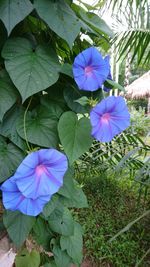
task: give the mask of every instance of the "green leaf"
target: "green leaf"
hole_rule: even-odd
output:
[[[9,138],[13,143],[24,151],[27,150],[26,144],[24,140],[18,135],[16,128],[17,121],[19,116],[21,116],[22,113],[23,115],[23,109],[21,107],[15,106],[14,105],[5,115],[3,121],[0,125],[0,134],[4,136],[5,137]]]
[[[88,105],[89,101],[89,99],[85,96],[84,96],[74,101],[76,102],[83,106],[84,106]]]
[[[73,260],[75,264],[81,264],[82,260],[82,248],[83,244],[82,235],[82,230],[81,226],[77,223],[75,223],[74,228],[74,234],[71,236],[63,236],[60,238],[60,242],[61,248],[62,250],[66,250],[68,254]]]
[[[18,267],[39,267],[40,265],[40,256],[39,252],[35,251],[37,250],[31,250],[33,251],[29,252],[25,249],[22,251],[16,256],[15,261],[15,266]]]
[[[121,91],[125,92],[124,86],[123,88],[120,84],[119,84],[115,82],[112,80],[107,79],[104,84],[106,87],[110,88],[110,87],[114,89],[119,89]]]
[[[105,37],[109,37],[107,36],[113,37],[114,35],[113,31],[110,28],[103,19],[102,19],[97,15],[94,13],[90,12],[86,12],[81,6],[74,4],[72,6],[73,9],[76,13],[79,18],[84,22],[84,27],[83,27],[84,29],[86,24],[87,25],[86,28],[88,30],[90,29],[96,33],[100,34],[101,36],[105,35]]]
[[[0,37],[1,35],[0,42],[0,50],[1,50],[4,44],[7,39],[7,32],[5,27],[1,20],[0,21]],[[1,55],[0,58],[1,60]]]
[[[15,26],[21,21],[32,11],[33,7],[30,1],[28,0],[1,0],[0,3],[0,18],[3,22],[7,30],[8,34],[10,34],[10,33]]]
[[[47,113],[48,111],[51,115],[51,118],[54,119],[59,119],[62,113],[63,113],[63,109],[58,105],[58,103],[53,102],[55,101],[50,100],[48,96],[47,95],[43,95],[45,96],[42,96],[40,100],[41,100],[40,103],[41,101],[41,105],[47,109]]]
[[[4,78],[0,80],[0,121],[2,121],[4,114],[13,106],[17,99],[18,94],[16,89],[13,84],[7,81],[8,80]]]
[[[60,70],[60,72],[71,77],[72,78],[73,78],[72,65],[68,64],[69,63],[64,63],[66,64],[63,64]]]
[[[27,39],[21,38],[16,38],[12,39],[9,39],[5,44],[1,55],[5,58],[5,65],[8,72],[13,82],[19,91],[22,97],[23,102],[30,96],[49,87],[57,81],[59,76],[58,72],[60,67],[56,54],[49,48],[42,46],[33,47],[31,43]]]
[[[42,106],[30,112],[27,112],[26,120],[25,124],[27,139],[30,142],[39,146],[48,147],[56,147],[58,143],[58,139],[57,126],[58,121],[54,118],[55,114],[49,112]],[[22,115],[18,120],[17,129],[18,134],[24,139],[25,139],[24,130],[24,119]]]
[[[59,121],[58,128],[59,136],[65,152],[67,155],[71,164],[89,149],[92,144],[91,131],[91,127],[89,119],[84,117],[79,120],[76,114],[70,111],[69,112],[65,112],[61,117]]]
[[[39,0],[35,0],[34,3],[35,8],[39,15],[48,25],[54,32],[62,38],[66,40],[70,47],[71,48],[75,39],[79,33],[80,32],[80,28],[81,26],[78,20],[78,19],[73,11],[69,6],[64,0],[57,1],[49,0]]]
[[[44,207],[43,212],[42,212],[45,218],[48,218],[54,210],[58,205],[59,201],[59,199],[58,195],[55,194],[50,200]]]
[[[50,226],[53,231],[60,234],[65,236],[72,235],[74,230],[74,223],[72,216],[70,212],[67,208],[65,208],[63,209],[62,207],[54,210],[49,217],[48,220]]]
[[[110,28],[103,19],[102,19],[97,15],[91,12],[87,12],[85,13],[81,11],[80,10],[80,15],[84,22],[85,22],[94,30],[100,34],[104,34],[110,36],[112,38],[114,35],[113,31]]]
[[[51,232],[47,223],[47,221],[46,221],[40,217],[38,217],[35,224],[34,223],[33,232],[33,236],[34,240],[46,250],[49,250],[50,239],[51,239],[53,235],[52,236],[52,232]]]
[[[65,87],[64,92],[64,98],[67,104],[70,109],[77,113],[87,113],[89,111],[89,107],[85,107],[81,105],[81,104],[76,101],[77,100],[82,97],[84,97],[85,93],[85,91],[82,91],[77,88],[78,87],[73,86],[69,86],[69,88],[67,87]]]
[[[44,267],[57,267],[57,265],[56,265],[54,260],[51,260],[53,261],[49,261],[51,262],[49,263],[44,264]]]
[[[17,211],[5,211],[4,215],[3,216],[3,221],[9,235],[11,239],[17,247],[21,246],[27,237],[33,226],[35,222],[35,217],[28,216],[21,213]]]
[[[73,180],[73,172],[70,168],[65,175],[63,185],[59,191],[58,193],[62,196],[63,196],[62,201],[68,207],[81,208],[88,207],[87,199],[84,193],[77,183],[77,182]]]
[[[44,95],[44,98],[47,98],[47,102],[51,101],[58,104],[64,111],[66,108],[66,104],[64,99],[63,92],[62,84],[58,82],[46,90],[48,94],[49,95]],[[43,96],[42,97],[43,99]]]
[[[64,98],[69,108],[76,113],[89,113],[90,109],[90,106],[83,106],[78,100],[82,98],[83,99],[88,98],[95,99],[100,101],[103,97],[102,90],[100,89],[94,92],[89,92],[81,90],[79,90],[76,86],[72,85],[68,85],[70,86],[66,86],[63,93],[64,93]]]
[[[2,182],[5,180],[14,173],[14,172],[23,159],[24,157],[24,153],[17,147],[11,143],[7,143],[5,139],[4,138],[0,136],[0,182]]]
[[[56,263],[57,267],[64,267],[62,266],[66,267],[70,267],[71,259],[67,253],[65,252],[67,251],[62,251],[59,246],[55,245],[53,249],[54,258]]]

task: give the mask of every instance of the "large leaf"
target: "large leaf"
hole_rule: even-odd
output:
[[[59,103],[56,103],[53,101],[49,99],[48,95],[45,95],[41,97],[40,101],[42,106],[44,106],[51,115],[51,118],[55,119],[59,119],[62,113],[63,113],[63,109],[57,104]]]
[[[65,252],[67,251],[62,251],[59,246],[55,245],[53,249],[54,258],[56,263],[57,267],[70,267],[71,259],[67,253]]]
[[[66,104],[64,99],[63,92],[62,84],[58,81],[58,82],[49,88],[47,90],[48,95],[44,95],[44,98],[48,100],[46,100],[47,102],[51,101],[58,104],[64,111],[66,108]],[[43,99],[43,96],[42,97]]]
[[[47,88],[53,84],[57,81],[59,76],[58,72],[60,67],[59,66],[58,60],[54,52],[50,49],[46,47],[42,46],[33,47],[31,43],[27,39],[21,38],[13,38],[15,39],[10,39],[6,42],[1,55],[5,58],[5,65],[8,72],[13,82],[19,91],[22,97],[23,101],[32,95]]]
[[[16,125],[18,120],[18,118],[22,113],[23,115],[23,109],[21,107],[13,106],[5,115],[2,123],[0,123],[0,134],[5,137],[9,138],[13,143],[19,147],[24,151],[27,150],[26,144],[24,140],[19,136],[16,129]]]
[[[33,232],[33,236],[34,240],[46,250],[49,250],[50,239],[53,237],[52,232],[51,232],[47,223],[48,222],[44,220],[44,219],[39,216],[37,219],[35,225],[34,223]]]
[[[1,50],[4,44],[7,39],[7,32],[5,27],[1,20],[0,21],[0,37],[1,35],[0,42],[0,50]],[[1,55],[0,58],[1,60]]]
[[[16,101],[18,94],[16,89],[12,83],[6,78],[8,77],[2,77],[0,81],[0,121],[2,121],[4,115],[13,105]]]
[[[7,31],[9,35],[10,33],[15,26],[16,25],[21,21],[32,11],[33,7],[30,1],[28,0],[1,0],[0,3],[0,18],[3,22],[7,30]]]
[[[33,251],[29,252],[25,249],[22,251],[16,256],[15,261],[15,266],[18,267],[39,267],[40,265],[40,256],[39,252],[35,251],[37,250],[31,250]]]
[[[73,218],[70,212],[67,208],[56,208],[51,214],[48,219],[49,224],[52,230],[55,232],[65,236],[68,236],[73,234],[74,228]]]
[[[71,207],[79,208],[88,207],[87,200],[87,199],[84,193],[77,183],[77,182],[73,180],[73,171],[69,169],[66,173],[64,179],[63,185],[59,191],[58,193],[62,196],[63,196],[62,201],[66,206]]]
[[[66,40],[71,48],[74,41],[78,34],[79,34],[81,25],[80,24],[78,20],[78,19],[73,11],[69,6],[64,0],[55,1],[51,0],[35,0],[34,3],[36,10],[40,16],[49,26],[52,30],[62,38]]]
[[[84,106],[80,104],[82,103],[79,103],[81,98],[86,97],[90,99],[96,100],[95,99],[100,101],[103,97],[102,90],[100,89],[94,92],[91,92],[80,90],[74,85],[68,85],[70,86],[66,86],[63,92],[64,96],[64,98],[69,108],[73,111],[77,113],[88,113],[90,109],[90,107],[91,106],[87,105]]]
[[[40,256],[39,252],[35,251],[37,250],[33,250],[30,252],[28,252],[25,248],[20,254],[16,256],[15,261],[15,266],[18,267],[39,267],[40,263]]]
[[[60,70],[60,72],[72,78],[73,78],[72,65],[68,64],[70,63],[66,63],[64,64],[63,64]]]
[[[74,263],[79,264],[81,264],[82,258],[82,247],[83,243],[82,236],[82,231],[81,226],[77,223],[75,223],[74,228],[74,234],[71,236],[62,236],[60,239],[60,243],[62,251],[63,250],[67,250],[68,255],[73,259]]]
[[[48,112],[46,108],[41,107],[37,108],[37,109],[27,113],[27,115],[25,123],[25,128],[27,140],[32,143],[40,146],[47,147],[56,147],[58,143],[57,124],[58,120],[54,119],[55,114]],[[18,134],[24,139],[25,139],[24,125],[24,120],[23,116],[21,116],[18,121],[17,130]]]
[[[1,182],[5,180],[14,173],[14,172],[23,159],[24,157],[24,153],[17,147],[11,143],[7,143],[4,138],[0,136],[0,182]]]
[[[80,12],[80,14],[84,22],[86,22],[92,29],[101,34],[105,34],[111,37],[115,36],[114,35],[113,32],[106,23],[106,22],[97,15],[91,12],[83,13],[85,12]]]
[[[57,265],[56,265],[54,260],[50,261],[48,262],[50,263],[46,263],[45,262],[44,267],[57,267]]]
[[[21,246],[23,242],[24,242],[32,228],[35,222],[35,217],[27,216],[17,211],[5,211],[3,218],[3,221],[9,235],[12,240],[17,247]]]
[[[43,212],[42,212],[45,218],[48,218],[57,206],[58,206],[59,202],[59,198],[57,194],[56,194],[53,196],[52,197],[48,203],[44,206]]]
[[[67,87],[65,87],[64,92],[64,98],[69,108],[73,111],[77,113],[87,113],[89,111],[89,107],[85,107],[80,104],[77,102],[75,101],[77,100],[83,96],[85,95],[85,91],[83,91],[79,90],[76,86],[69,86],[69,88]]]
[[[89,149],[92,144],[91,131],[91,127],[89,119],[84,117],[79,120],[78,119],[76,114],[70,111],[69,112],[65,112],[61,117],[59,121],[58,128],[59,136],[65,152],[67,155],[71,164]]]
[[[96,33],[100,34],[102,36],[108,37],[108,36],[112,37],[114,36],[113,32],[103,19],[102,20],[99,16],[92,12],[86,12],[81,6],[74,4],[72,6],[74,10],[77,14],[80,19],[92,30]]]

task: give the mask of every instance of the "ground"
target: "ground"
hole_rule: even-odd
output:
[[[142,196],[139,200],[138,186],[130,181],[128,181],[124,178],[118,176],[120,179],[113,177],[106,177],[106,175],[101,175],[97,177],[88,179],[83,179],[82,183],[84,183],[84,190],[88,198],[89,204],[89,208],[75,211],[75,213],[84,229],[84,252],[85,262],[82,266],[91,267],[128,267],[135,266],[140,260],[149,248],[150,244],[150,228],[149,221],[150,217],[146,217],[141,220],[130,228],[131,229],[117,238],[117,239],[110,243],[109,240],[112,237],[129,223],[140,216],[145,210],[149,209],[150,204],[148,200],[149,196],[147,192],[145,203]],[[150,255],[147,255],[140,266],[145,267],[150,266]]]

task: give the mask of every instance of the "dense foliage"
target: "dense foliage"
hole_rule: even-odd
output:
[[[93,136],[100,141],[109,142],[114,137],[129,126],[129,115],[125,102],[121,96],[116,100],[115,96],[103,99],[107,95],[101,88],[105,80],[105,87],[123,89],[121,86],[109,79],[109,62],[99,54],[103,64],[106,60],[107,69],[102,73],[103,79],[96,80],[91,79],[91,73],[95,67],[89,68],[84,61],[85,71],[84,75],[79,64],[80,76],[87,75],[94,90],[89,90],[83,86],[75,70],[72,74],[72,65],[80,54],[81,50],[87,51],[87,48],[101,44],[101,52],[106,52],[109,47],[109,40],[113,37],[113,33],[104,21],[92,12],[87,12],[81,7],[68,0],[37,0],[31,1],[9,0],[0,2],[0,30],[1,34],[0,47],[1,52],[0,63],[0,178],[3,201],[6,210],[3,209],[3,223],[11,239],[20,251],[16,258],[16,267],[31,266],[37,267],[41,265],[45,267],[68,267],[73,263],[80,267],[82,260],[82,237],[83,231],[80,225],[74,218],[72,208],[80,208],[87,207],[87,199],[74,175],[74,167],[76,160],[87,153],[92,146],[97,146],[98,142],[93,144]],[[107,159],[112,150],[112,144],[105,145],[107,152],[103,151]],[[108,132],[108,120],[116,112],[115,117],[110,125],[113,131]],[[98,130],[94,121],[101,121],[103,136]],[[101,114],[99,110],[103,110],[106,103],[106,111]],[[120,110],[124,123],[118,116]],[[40,176],[43,171],[44,177],[45,184]],[[138,160],[134,159],[133,164],[140,164]],[[89,116],[92,107],[92,111],[91,122]],[[89,37],[84,40],[84,33]],[[124,155],[119,153],[120,160]],[[53,182],[49,183],[50,175]],[[92,84],[95,80],[96,86]],[[113,108],[109,111],[111,104]],[[101,157],[100,152],[97,157]],[[143,167],[143,163],[138,166]]]
[[[72,165],[74,161],[90,148],[92,142],[90,120],[85,114],[90,110],[90,105],[83,106],[78,99],[83,96],[98,100],[102,98],[101,90],[92,93],[79,91],[72,75],[72,64],[76,55],[83,50],[92,45],[85,40],[81,41],[82,34],[88,34],[95,45],[98,39],[103,41],[103,51],[109,46],[109,38],[114,35],[105,22],[96,15],[88,12],[71,1],[36,0],[14,1],[0,1],[0,30],[1,34],[0,47],[1,51],[0,64],[0,182],[9,181],[2,187],[5,205],[9,197],[13,197],[14,191],[17,196],[22,198],[23,189],[14,178],[8,181],[8,178],[14,174],[16,179],[20,169],[16,169],[24,158],[40,148],[53,148],[66,153],[69,161],[69,167],[64,178],[63,186],[51,199],[45,206],[43,211],[38,217],[28,216],[23,207],[19,206],[19,210],[24,212],[8,210],[3,211],[3,223],[11,239],[17,247],[22,247],[16,259],[16,267],[45,265],[45,266],[68,266],[72,263],[80,265],[82,258],[82,230],[80,225],[75,221],[69,208],[74,207],[78,208],[87,207],[87,200],[78,182],[74,180],[74,171]],[[25,248],[30,241],[30,251]],[[11,210],[15,203],[11,200]],[[76,113],[82,114],[79,120]],[[37,169],[40,174],[43,167]],[[11,185],[11,193],[7,190]],[[26,191],[27,196],[32,194]],[[21,170],[26,165],[21,165]]]

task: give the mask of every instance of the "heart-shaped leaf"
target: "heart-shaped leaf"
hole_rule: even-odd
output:
[[[57,128],[58,120],[54,119],[55,114],[51,114],[49,110],[49,113],[46,108],[41,107],[36,109],[31,112],[28,112],[27,115],[24,128],[24,119],[22,114],[18,120],[17,129],[18,134],[24,139],[26,139],[25,137],[25,133],[26,131],[26,136],[28,141],[34,144],[45,147],[56,147],[58,144],[58,137]]]
[[[65,152],[67,155],[71,164],[89,149],[92,144],[91,131],[91,127],[89,119],[84,117],[79,120],[78,119],[77,115],[73,112],[69,111],[70,112],[65,112],[61,117],[59,121],[58,128],[59,136]]]
[[[66,250],[69,256],[73,259],[74,263],[79,264],[81,264],[82,258],[82,247],[83,243],[82,238],[82,230],[81,226],[77,223],[75,223],[74,226],[74,234],[70,236],[61,236],[60,241],[61,248],[62,250]]]
[[[34,3],[35,8],[39,15],[49,26],[52,30],[62,38],[66,40],[70,47],[72,47],[72,45],[75,39],[79,33],[80,31],[81,24],[79,23],[79,19],[78,19],[73,11],[65,1],[61,0],[62,1],[42,0],[35,0]]]
[[[5,115],[2,123],[0,123],[0,134],[5,137],[9,138],[13,143],[24,151],[28,150],[27,149],[25,141],[19,136],[16,129],[16,125],[18,120],[18,117],[22,115],[20,114],[23,114],[23,108],[17,106],[13,106]]]
[[[63,267],[61,266],[70,267],[71,262],[71,258],[69,256],[66,252],[67,251],[62,251],[59,246],[55,245],[53,249],[54,258],[56,263],[57,267]]]
[[[0,3],[0,18],[3,22],[7,30],[8,34],[10,34],[10,33],[15,26],[16,25],[21,21],[32,11],[33,7],[30,1],[28,0],[1,0]]]
[[[73,179],[73,174],[72,169],[68,169],[68,170],[65,175],[63,185],[60,189],[58,193],[62,196],[62,197],[61,201],[68,207],[80,208],[87,207],[88,207],[87,199],[81,187],[79,187],[79,184],[74,180]]]
[[[32,228],[35,222],[35,217],[28,216],[21,213],[17,211],[5,211],[3,218],[3,221],[9,235],[12,240],[17,247],[19,247],[24,242]]]
[[[4,115],[14,104],[19,96],[19,94],[17,90],[11,80],[8,74],[5,70],[1,70],[0,73],[0,120],[2,120]]]
[[[48,219],[49,224],[51,229],[55,232],[65,236],[68,236],[73,234],[74,228],[73,218],[70,212],[66,207],[63,210],[61,206],[61,208],[56,208],[51,214]]]
[[[15,261],[15,266],[18,267],[39,267],[40,263],[40,255],[38,251],[34,250],[30,251],[32,252],[27,252],[29,251],[25,249],[22,251],[16,256]]]
[[[60,66],[57,57],[54,52],[50,49],[46,47],[42,46],[38,46],[34,49],[32,45],[27,39],[21,38],[13,38],[15,39],[10,39],[6,42],[1,55],[5,58],[5,65],[8,72],[13,82],[19,91],[22,97],[23,102],[30,96],[34,94],[47,88],[53,84],[58,80],[59,74],[58,74]]]
[[[11,143],[7,143],[5,139],[4,138],[0,136],[0,182],[2,182],[12,175],[16,169],[23,159],[24,157],[24,153],[17,147],[13,144]]]

